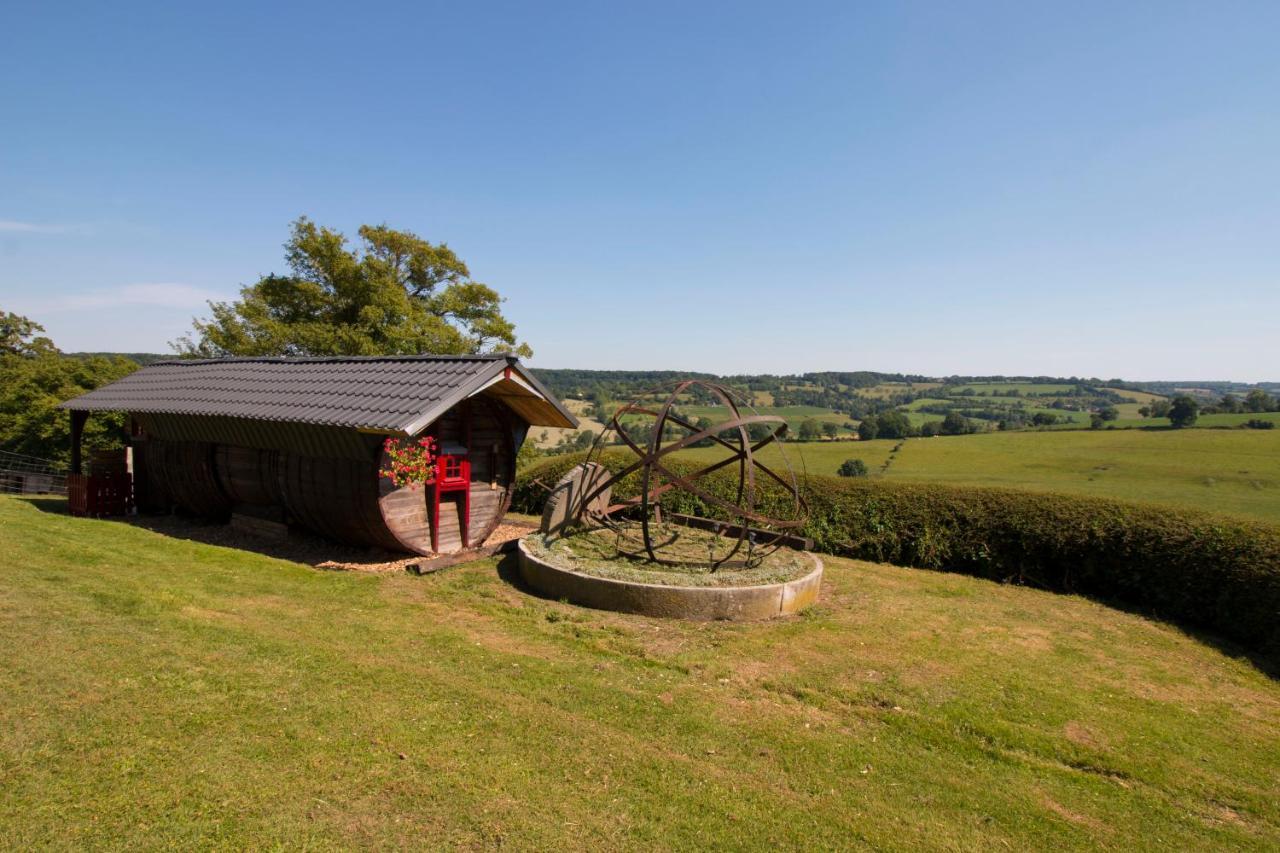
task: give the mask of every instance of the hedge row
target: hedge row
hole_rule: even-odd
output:
[[[821,552],[899,565],[951,571],[1124,602],[1163,617],[1211,629],[1268,654],[1280,652],[1280,527],[1203,513],[1104,499],[991,488],[977,488],[809,476],[803,488],[810,512],[805,532]],[[581,454],[553,458],[521,473],[512,505],[518,511],[539,513],[548,486],[584,458]],[[737,480],[715,475],[709,479],[711,489],[727,495]],[[672,509],[696,513],[705,511],[687,494]],[[627,462],[624,454],[604,454],[603,464],[616,471]],[[784,496],[770,492],[762,500],[766,508]],[[635,482],[621,484],[620,492],[635,494]]]

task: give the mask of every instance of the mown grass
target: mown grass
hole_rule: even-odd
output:
[[[900,445],[898,439],[863,442],[789,442],[784,449],[796,470],[817,474],[834,474],[845,459],[861,458],[874,475],[905,481],[1003,486],[1145,501],[1227,513],[1280,523],[1280,431],[1276,430],[1171,430],[1027,431],[910,439]],[[714,448],[688,450],[711,461],[724,455]],[[778,461],[777,451],[767,447],[761,456],[766,463]]]
[[[74,519],[0,497],[0,545],[6,552],[0,595],[0,829],[12,847],[270,847],[778,848],[1274,849],[1280,839],[1280,685],[1247,664],[1172,628],[1084,600],[957,576],[830,559],[823,602],[805,617],[765,624],[694,624],[607,614],[531,597],[504,579],[492,560],[421,578],[328,573],[258,555],[169,538],[120,523]]]

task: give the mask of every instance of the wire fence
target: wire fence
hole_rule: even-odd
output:
[[[0,450],[0,493],[19,494],[48,494],[67,495],[67,468],[64,464],[23,454]]]

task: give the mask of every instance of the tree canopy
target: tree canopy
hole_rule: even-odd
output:
[[[0,355],[34,355],[44,352],[52,352],[57,350],[49,338],[35,335],[39,332],[45,332],[44,327],[26,317],[14,313],[0,311]]]
[[[837,474],[842,477],[860,477],[867,476],[868,470],[864,460],[857,458],[845,460],[838,469]]]
[[[359,228],[360,245],[352,249],[343,233],[323,227],[303,217],[293,223],[290,237],[283,247],[290,274],[271,274],[242,289],[239,301],[210,303],[212,318],[193,320],[194,332],[174,343],[179,352],[194,357],[432,354],[463,354],[508,350],[524,356],[532,355],[528,346],[517,341],[514,325],[501,313],[502,298],[494,289],[472,279],[466,265],[447,245],[431,243],[410,232],[369,225]]]
[[[47,337],[36,336],[44,330],[39,324],[19,315],[0,312],[0,449],[57,461],[68,458],[70,445],[70,420],[67,412],[55,409],[59,403],[122,377],[139,368],[136,363],[117,357],[75,357],[62,354]],[[87,421],[83,444],[90,448],[105,448],[119,446],[125,434],[125,416],[121,413],[100,413]]]
[[[1252,389],[1246,396],[1243,405],[1244,410],[1251,413],[1257,413],[1277,410],[1277,400],[1261,389]]]
[[[807,418],[801,422],[798,432],[799,439],[803,441],[810,441],[817,440],[822,434],[821,427],[818,421],[812,418]]]
[[[1194,425],[1198,417],[1199,405],[1195,399],[1187,395],[1180,395],[1173,400],[1168,411],[1168,416],[1174,428],[1186,428]]]

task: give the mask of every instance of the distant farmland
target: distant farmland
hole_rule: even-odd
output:
[[[1121,498],[1197,508],[1280,523],[1280,429],[1276,430],[1107,430],[994,432],[966,436],[856,442],[788,442],[784,450],[798,472],[833,475],[845,459],[862,459],[873,475],[896,480],[1010,487]],[[716,448],[690,450],[710,460],[723,455]],[[766,448],[763,459],[778,462],[778,450]]]

